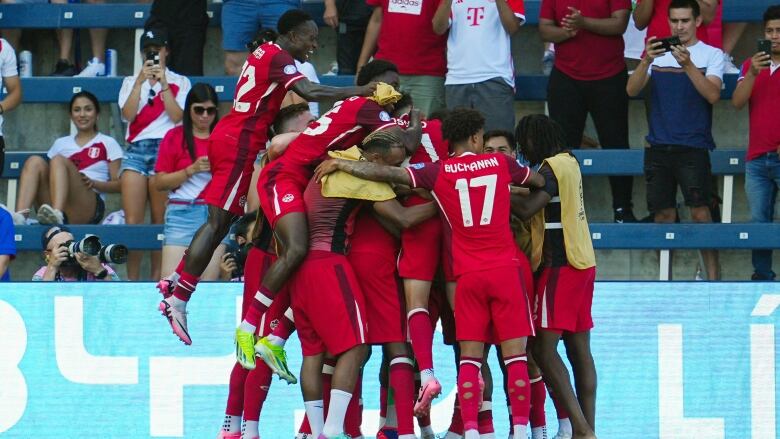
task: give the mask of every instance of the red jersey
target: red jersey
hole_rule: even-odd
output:
[[[288,147],[284,153],[277,161],[298,166],[313,167],[326,158],[327,151],[346,149],[358,144],[371,132],[397,124],[390,114],[375,102],[365,97],[356,96],[335,103],[334,107],[308,126]]]
[[[346,254],[349,243],[354,227],[355,217],[362,202],[362,200],[342,198],[326,198],[321,195],[322,185],[312,179],[305,190],[304,195],[309,232],[309,249],[331,252],[341,254]]]
[[[272,124],[280,108],[282,102],[291,84],[306,77],[297,70],[294,58],[275,43],[264,43],[249,55],[244,65],[235,89],[233,107],[230,113],[219,121],[212,135],[216,137],[224,135],[237,139],[239,148],[248,148],[247,155],[252,156],[266,147],[268,129]]]
[[[375,218],[372,205],[368,202],[357,216],[349,248],[349,252],[364,252],[371,253],[376,257],[380,257],[395,261],[398,255],[400,244],[399,239],[385,229],[379,221]]]
[[[409,159],[409,164],[426,163],[434,163],[448,158],[449,154],[449,144],[443,137],[441,129],[441,121],[436,119],[425,121],[421,121],[422,134],[421,143]],[[417,195],[410,195],[403,204],[409,206],[423,204],[430,201]],[[399,123],[408,125],[408,118],[400,119]]]
[[[452,252],[454,275],[458,276],[469,272],[518,265],[517,252],[510,226],[510,184],[523,185],[530,176],[531,170],[503,154],[481,154],[466,153],[443,162],[414,164],[407,169],[413,187],[428,189],[432,192],[452,230]]]

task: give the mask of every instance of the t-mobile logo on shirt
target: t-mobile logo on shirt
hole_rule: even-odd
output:
[[[420,15],[422,6],[422,0],[389,0],[388,12],[393,13],[399,13],[415,15]]]
[[[480,21],[484,20],[485,16],[485,7],[474,7],[476,8],[468,7],[467,10],[467,17],[470,22],[470,26],[480,26]]]

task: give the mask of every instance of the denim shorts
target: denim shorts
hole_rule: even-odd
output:
[[[190,201],[178,200],[170,200],[166,208],[164,223],[164,245],[188,247],[198,229],[207,221],[208,215],[208,205],[204,204],[196,204]],[[223,244],[228,244],[229,240],[229,234],[222,241]]]
[[[154,169],[158,153],[159,146],[162,139],[146,139],[135,142],[129,144],[125,151],[120,169],[120,176],[126,170],[131,170],[147,177],[154,175]]]
[[[279,18],[288,10],[301,7],[301,2],[297,0],[225,0],[222,9],[223,49],[228,51],[247,52],[246,44],[253,40],[258,30],[262,28],[271,28],[276,29]]]

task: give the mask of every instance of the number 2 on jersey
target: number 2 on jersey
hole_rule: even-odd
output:
[[[237,90],[233,106],[234,110],[238,112],[248,112],[251,108],[251,102],[242,102],[241,99],[245,94],[255,87],[256,83],[255,76],[255,67],[249,64],[249,62],[245,62],[245,63],[239,78],[239,83],[245,78],[247,79]]]
[[[491,174],[469,179],[463,178],[457,179],[455,183],[456,190],[458,190],[463,223],[464,227],[472,227],[474,223],[471,205],[470,188],[485,187],[485,193],[479,225],[488,225],[491,223],[496,190],[497,174]]]

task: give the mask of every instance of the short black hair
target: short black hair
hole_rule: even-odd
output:
[[[696,18],[701,15],[701,9],[699,4],[697,0],[672,0],[667,11],[671,11],[673,9],[692,9],[693,17]]]
[[[285,132],[285,125],[288,121],[309,110],[309,105],[306,103],[297,103],[299,104],[294,104],[283,107],[277,114],[272,126],[274,134],[281,134]]]
[[[507,141],[511,149],[514,150],[516,149],[516,144],[514,135],[510,132],[505,130],[492,130],[487,132],[483,135],[484,142],[488,142],[490,139],[498,137],[504,137]]]
[[[771,20],[780,20],[780,4],[774,5],[768,7],[764,13],[763,18],[764,26]]]
[[[382,154],[384,154],[393,147],[404,147],[403,141],[399,135],[398,130],[394,129],[383,129],[385,130],[375,131],[366,137],[361,144],[361,148],[365,151],[376,152]]]
[[[401,97],[394,105],[396,112],[399,110],[413,106],[413,101],[411,93],[406,92],[401,92]]]
[[[257,211],[253,211],[243,214],[233,225],[233,232],[236,238],[240,236],[249,241],[249,237],[247,236],[249,228],[255,221],[257,216]]]
[[[287,34],[302,24],[313,20],[309,13],[300,9],[291,9],[286,12],[279,18],[277,26],[278,33],[281,35]]]
[[[398,68],[394,63],[384,60],[374,59],[362,67],[356,78],[356,85],[360,86],[365,85],[372,81],[376,77],[381,75],[388,71],[392,71],[398,73]]]
[[[522,118],[516,126],[515,135],[520,152],[530,161],[531,165],[536,165],[541,163],[545,159],[567,149],[565,133],[562,127],[556,122],[547,116],[542,114],[533,114]]]
[[[448,116],[442,121],[442,132],[444,139],[449,141],[451,145],[465,140],[472,136],[477,134],[480,130],[484,128],[485,119],[479,111],[467,108],[456,108],[450,112]]]

